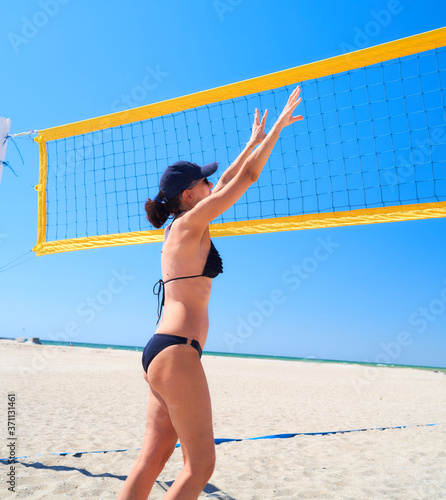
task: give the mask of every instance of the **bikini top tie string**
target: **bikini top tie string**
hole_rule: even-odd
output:
[[[165,284],[170,282],[184,279],[195,278],[204,276],[202,273],[201,275],[197,275],[180,277],[174,278],[164,281],[161,279],[154,285],[153,290],[154,295],[157,295],[158,299],[158,306],[157,311],[158,315],[158,319],[156,324],[158,325],[161,317],[163,308],[165,303]],[[159,299],[161,294],[161,300]]]
[[[161,278],[154,286],[153,289],[153,295],[157,295],[158,303],[157,309],[158,319],[156,324],[158,325],[159,322],[161,317],[162,311],[164,304],[165,297],[164,282]]]

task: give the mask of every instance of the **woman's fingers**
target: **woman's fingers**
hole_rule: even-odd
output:
[[[291,95],[287,104],[290,108],[295,109],[301,101],[302,100],[300,96],[299,98],[300,90],[300,88],[298,87]]]
[[[302,100],[301,97],[299,97],[301,90],[300,86],[297,86],[290,95],[287,103],[280,116],[277,121],[281,123],[283,127],[290,124],[304,119],[304,117],[300,115],[295,117],[292,116],[292,114]],[[259,111],[257,107],[255,110],[255,116],[253,128],[253,137],[258,134],[264,132],[266,120],[268,114],[268,110],[266,110],[260,123],[259,118]],[[254,129],[258,129],[257,131]]]
[[[295,90],[293,91],[289,97],[289,98],[288,102],[290,103],[295,100],[299,96],[300,92],[300,86],[297,86]]]
[[[254,124],[254,126],[258,126],[260,122],[259,121],[259,111],[256,107],[255,111]]]
[[[299,120],[303,120],[303,116],[299,115],[299,117],[295,117],[291,116],[294,111],[301,102],[303,98],[299,97],[300,91],[300,87],[298,86],[293,92],[290,97],[287,105],[288,109],[286,114],[289,114],[290,118],[293,122]]]
[[[255,144],[259,144],[263,141],[266,136],[265,130],[265,124],[268,111],[266,110],[260,123],[260,116],[259,109],[256,107],[255,111],[253,127],[252,128],[251,139]]]
[[[296,102],[292,104],[293,111],[298,105],[299,105],[302,99],[303,98],[299,98]]]

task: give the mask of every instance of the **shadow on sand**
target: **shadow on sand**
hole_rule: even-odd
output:
[[[128,477],[124,475],[118,475],[107,473],[94,474],[84,468],[80,468],[61,465],[53,465],[51,466],[43,464],[40,462],[28,463],[20,461],[16,462],[24,467],[42,470],[50,470],[58,472],[67,472],[76,471],[88,477],[98,478],[103,477],[117,479],[123,481]],[[223,500],[236,500],[235,498],[223,492],[217,487],[209,483],[208,483],[203,491],[207,494],[205,498]],[[169,481],[165,482],[159,481],[155,482],[165,491],[167,491],[174,481]]]

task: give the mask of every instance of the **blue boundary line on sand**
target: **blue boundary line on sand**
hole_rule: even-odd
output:
[[[284,439],[299,436],[322,436],[340,434],[381,430],[379,431],[388,430],[403,429],[413,427],[425,427],[441,425],[437,423],[428,424],[408,425],[391,427],[369,428],[348,430],[305,433],[292,433],[278,434],[249,438],[216,438],[214,441],[216,445],[229,442],[251,441],[269,439]],[[138,451],[142,448],[138,448],[136,449],[124,449],[95,451],[75,452],[59,452],[49,453],[46,455],[59,456],[66,456],[71,455],[74,457],[78,458],[85,454],[110,453],[115,452]],[[0,463],[9,464],[11,459],[6,459],[0,458]],[[33,458],[30,456],[24,456],[20,457],[14,457],[15,460],[30,458]],[[35,457],[43,456],[46,454],[39,454],[32,456]],[[176,444],[176,448],[180,447],[180,444]]]

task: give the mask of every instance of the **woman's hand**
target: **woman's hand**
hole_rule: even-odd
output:
[[[283,128],[296,122],[304,119],[304,117],[300,115],[296,116],[291,116],[301,101],[300,94],[300,86],[297,86],[296,88],[289,97],[288,101],[281,114],[277,120],[275,125]]]
[[[300,102],[300,89],[298,86],[290,96],[287,103],[279,117],[267,135],[264,131],[267,112],[260,123],[258,109],[256,109],[251,138],[244,150],[230,167],[224,172],[212,194],[199,202],[189,213],[197,227],[204,231],[208,224],[235,204],[255,181],[256,182],[270,156],[283,128],[297,121],[303,120],[303,116],[292,116],[294,111]],[[254,150],[256,144],[261,144]]]
[[[259,111],[256,107],[255,114],[254,123],[253,125],[251,137],[249,142],[253,145],[256,146],[262,142],[265,138],[267,134],[265,132],[265,126],[266,118],[268,114],[268,110],[266,110],[264,115],[260,123],[259,116]]]

